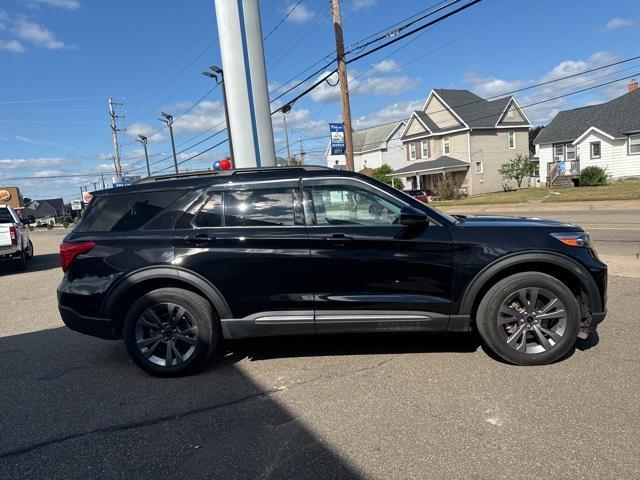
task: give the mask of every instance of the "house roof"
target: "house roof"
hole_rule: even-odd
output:
[[[507,97],[490,101],[482,98],[467,90],[439,89],[434,89],[435,93],[471,128],[494,128],[513,97]],[[510,122],[509,125],[518,126],[529,126],[528,122]]]
[[[616,138],[624,137],[628,133],[640,130],[640,90],[627,93],[606,103],[559,112],[549,125],[540,132],[534,141],[535,144],[542,144],[560,142],[573,142],[589,129],[594,127]]]
[[[384,149],[387,148],[387,140],[404,122],[395,121],[385,124],[375,126],[353,132],[353,149],[354,153],[361,153],[367,151]]]
[[[37,204],[34,209],[40,209],[44,208],[47,209],[51,208],[57,211],[64,211],[64,200],[61,198],[55,198],[53,199],[48,199],[36,200],[33,202]]]
[[[423,172],[443,170],[461,170],[469,167],[469,163],[463,161],[449,156],[442,156],[434,160],[425,161],[412,163],[409,165],[396,170],[390,175],[395,176],[417,172]]]

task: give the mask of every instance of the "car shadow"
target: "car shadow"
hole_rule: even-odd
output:
[[[301,417],[304,409],[292,410],[284,405],[285,395],[281,388],[256,381],[233,361],[221,361],[218,366],[187,377],[160,379],[145,374],[130,361],[121,342],[102,341],[78,334],[66,328],[52,329],[0,338],[0,379],[3,399],[0,415],[0,478],[137,478],[235,478],[357,479],[365,476],[343,456],[336,453]],[[291,380],[288,392],[306,385]]]
[[[230,359],[240,360],[246,358],[254,361],[293,357],[390,354],[434,353],[441,352],[474,352],[480,345],[477,335],[460,333],[413,333],[357,333],[334,335],[272,337],[227,341],[225,345]]]
[[[36,255],[31,259],[27,261],[26,270],[20,271],[16,271],[14,265],[10,262],[0,262],[0,275],[22,274],[32,272],[48,270],[56,268],[60,268],[60,264],[59,255],[55,253],[45,254],[38,255],[36,251]]]

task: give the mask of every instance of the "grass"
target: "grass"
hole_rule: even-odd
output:
[[[575,187],[551,189],[547,188],[527,188],[510,192],[498,192],[473,196],[462,200],[446,201],[433,201],[432,206],[477,205],[510,204],[543,203],[620,200],[633,200],[640,199],[640,180],[615,181],[611,185],[596,187]]]

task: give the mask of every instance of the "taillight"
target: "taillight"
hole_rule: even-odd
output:
[[[12,245],[17,245],[17,232],[15,227],[11,226],[10,225],[9,229],[11,241]]]
[[[95,242],[89,241],[84,242],[64,243],[60,244],[60,259],[62,270],[66,272],[75,258],[77,256],[84,253],[88,252],[96,246]]]

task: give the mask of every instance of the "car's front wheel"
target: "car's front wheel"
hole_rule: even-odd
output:
[[[477,328],[486,345],[497,355],[508,362],[518,365],[538,365],[551,363],[563,357],[574,344],[578,333],[580,321],[580,310],[575,297],[569,288],[555,277],[539,272],[524,272],[502,279],[489,289],[479,305],[476,317]]]
[[[193,292],[176,288],[163,288],[146,293],[133,304],[126,316],[123,328],[124,343],[132,360],[145,371],[155,376],[178,376],[190,373],[200,367],[210,356],[220,341],[220,336],[217,317],[208,301]]]

